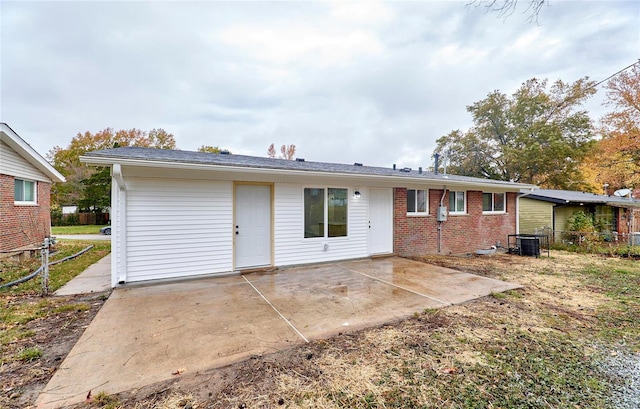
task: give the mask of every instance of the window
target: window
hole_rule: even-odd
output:
[[[614,210],[611,206],[603,205],[596,205],[595,210],[595,224],[598,231],[604,231],[604,232],[616,230],[614,221],[615,219],[614,214]]]
[[[14,192],[14,198],[15,202],[19,202],[36,203],[36,182],[19,179],[15,179]]]
[[[342,237],[347,236],[347,215],[348,193],[347,189],[327,188],[328,196],[328,207],[327,205],[328,213],[328,237]]]
[[[483,212],[505,212],[506,207],[505,204],[505,193],[483,193]]]
[[[407,189],[407,214],[412,215],[420,214],[424,215],[428,214],[428,195],[426,190]]]
[[[466,208],[465,191],[449,191],[449,213],[457,213],[462,214],[466,212]]]
[[[341,188],[304,188],[304,238],[325,237],[342,237],[347,236],[347,219],[348,197],[348,190]]]

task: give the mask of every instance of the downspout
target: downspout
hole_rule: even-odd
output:
[[[112,167],[112,176],[114,183],[112,187],[112,213],[115,211],[116,218],[112,218],[112,259],[111,283],[113,287],[126,282],[126,266],[127,262],[126,245],[126,185],[122,173],[121,165],[116,163]]]
[[[437,229],[438,235],[437,249],[437,253],[439,254],[441,253],[442,233],[442,226],[443,222],[442,220],[438,220],[438,225]],[[438,212],[441,210],[439,209],[443,207],[443,203],[447,190],[446,185],[443,185],[443,194],[440,200]]]

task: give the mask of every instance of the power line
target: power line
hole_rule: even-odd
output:
[[[635,66],[636,64],[640,64],[640,59],[638,59],[638,61],[631,64],[623,68],[615,73],[604,79],[593,85],[594,88],[606,81],[610,79],[624,71],[631,67]]]

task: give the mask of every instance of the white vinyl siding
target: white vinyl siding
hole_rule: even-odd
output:
[[[361,198],[354,198],[354,188],[348,187],[348,232],[346,237],[321,237],[310,239],[304,239],[304,216],[303,212],[304,204],[304,188],[309,187],[300,184],[276,183],[274,188],[275,194],[274,247],[275,265],[280,266],[310,263],[364,257],[368,256],[368,245],[367,241],[368,229],[368,214],[366,192],[360,188]],[[341,187],[331,184],[332,187]]]
[[[0,174],[10,175],[22,179],[39,181],[50,182],[49,178],[41,172],[24,158],[16,153],[12,148],[3,142],[0,141]]]
[[[157,279],[182,277],[231,271],[233,255],[232,238],[232,183],[200,180],[179,180],[128,178],[126,182],[127,188],[127,202],[126,238],[127,254],[127,282]]]

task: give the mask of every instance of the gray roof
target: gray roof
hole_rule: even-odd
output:
[[[528,198],[561,204],[578,203],[607,204],[628,204],[635,207],[639,205],[640,201],[633,199],[615,196],[604,195],[586,192],[548,189],[536,189],[532,194],[526,194],[530,191],[521,190],[521,193],[525,194]]]
[[[385,167],[363,166],[344,164],[291,160],[231,154],[220,154],[178,150],[172,150],[136,147],[121,147],[110,149],[90,152],[84,155],[86,162],[93,162],[88,158],[101,158],[117,160],[135,160],[197,164],[236,167],[317,172],[362,175],[406,177],[410,179],[442,181],[444,184],[448,181],[466,182],[473,184],[493,184],[497,187],[513,188],[530,187],[530,185],[510,182],[437,173],[424,170],[420,173],[419,171],[400,168],[394,169]]]

